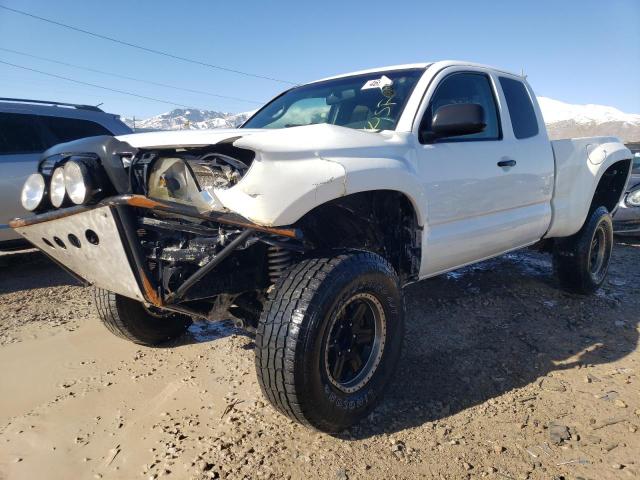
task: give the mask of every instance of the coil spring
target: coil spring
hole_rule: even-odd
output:
[[[269,246],[268,251],[268,271],[270,280],[273,284],[278,280],[284,271],[291,265],[292,259],[291,252],[282,248],[273,246]]]

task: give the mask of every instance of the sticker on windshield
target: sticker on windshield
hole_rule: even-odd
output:
[[[379,88],[377,89],[385,89],[385,87],[389,87],[393,85],[393,81],[389,78],[384,75],[378,79],[373,79],[366,82],[360,90]]]

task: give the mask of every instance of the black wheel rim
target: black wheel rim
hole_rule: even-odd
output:
[[[345,393],[352,393],[362,388],[371,378],[377,369],[381,360],[386,338],[386,317],[382,305],[374,295],[367,293],[358,293],[351,297],[333,316],[325,346],[325,370],[329,379],[334,386]]]
[[[594,280],[599,283],[606,273],[607,267],[607,241],[606,232],[603,226],[599,225],[595,231],[591,243],[589,257],[589,272]]]

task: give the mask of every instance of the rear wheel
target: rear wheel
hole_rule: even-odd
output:
[[[404,331],[402,294],[397,276],[391,266],[381,256],[364,252],[346,252],[332,256],[306,259],[292,267],[280,280],[266,305],[259,322],[256,338],[256,364],[258,376],[263,393],[278,410],[295,420],[323,431],[333,433],[341,431],[362,419],[376,406],[397,365]]]
[[[141,345],[151,346],[159,344],[178,337],[184,333],[192,322],[190,317],[178,314],[156,311],[146,308],[141,302],[95,287],[94,292],[95,302],[99,318],[109,331],[115,335]]]
[[[613,244],[613,232],[611,216],[605,207],[599,207],[591,213],[581,230],[576,234],[570,237],[557,239],[554,246],[553,258],[554,270],[562,286],[577,293],[589,294],[595,292],[605,280],[610,261]]]

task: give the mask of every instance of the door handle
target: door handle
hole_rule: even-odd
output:
[[[512,167],[516,166],[517,163],[516,160],[510,159],[506,160],[502,160],[497,163],[498,166],[501,167]]]

